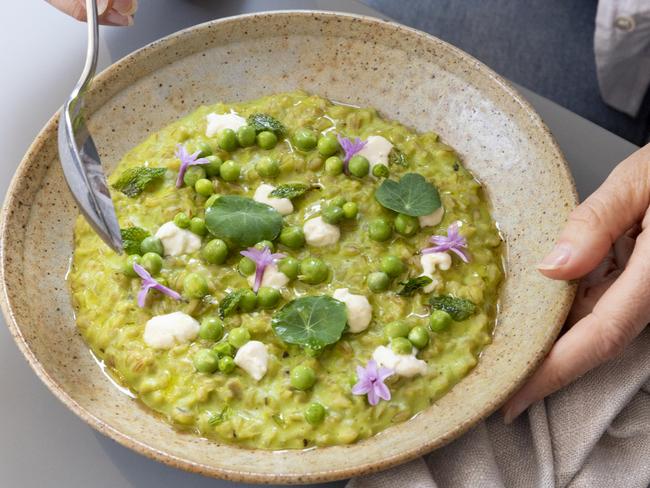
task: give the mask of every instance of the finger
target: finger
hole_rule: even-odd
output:
[[[555,248],[543,260],[538,267],[543,274],[553,279],[573,279],[581,277],[596,267],[607,253],[616,239],[641,219],[648,207],[649,197],[648,169],[650,165],[650,145],[647,145],[619,164],[597,191],[588,198],[572,212]]]
[[[86,21],[86,13],[84,4],[78,0],[47,0],[50,4],[59,10],[67,14],[80,21]]]
[[[104,15],[98,20],[102,24],[112,26],[129,26],[133,25],[133,16],[128,15],[124,15],[120,13],[113,9],[111,9]]]
[[[604,294],[591,313],[574,325],[555,345],[541,366],[519,392],[505,405],[503,410],[506,422],[510,422],[530,405],[564,386],[591,369],[617,356],[630,341],[639,334],[650,320],[650,302],[647,298],[647,291],[650,287],[650,262],[647,258],[650,254],[650,233],[647,229],[637,238],[637,244],[627,267],[616,281]]]

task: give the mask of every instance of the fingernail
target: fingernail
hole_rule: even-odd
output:
[[[129,26],[133,25],[133,17],[124,15],[112,9],[103,17],[103,23],[114,26]]]
[[[121,14],[126,16],[130,16],[134,15],[138,8],[138,4],[137,0],[113,0],[112,8]]]
[[[567,263],[569,259],[571,254],[571,250],[569,244],[557,244],[554,248],[542,261],[537,267],[538,269],[543,270],[553,270],[558,268],[562,266]]]
[[[98,16],[102,16],[107,10],[109,5],[109,0],[98,0],[97,3],[97,8]]]

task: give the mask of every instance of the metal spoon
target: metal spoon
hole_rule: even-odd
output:
[[[86,125],[84,114],[84,96],[95,74],[98,56],[98,43],[99,37],[97,7],[96,0],[86,0],[88,35],[88,44],[85,65],[81,76],[61,112],[58,130],[58,144],[60,160],[68,186],[82,213],[93,228],[106,244],[118,253],[122,252],[123,248],[119,225],[97,149]]]

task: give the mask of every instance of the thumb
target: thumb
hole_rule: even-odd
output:
[[[650,145],[646,145],[618,165],[598,190],[589,197],[572,212],[553,250],[543,259],[537,268],[547,277],[555,279],[575,279],[583,276],[596,267],[606,255],[614,242],[627,230],[642,219],[648,207],[648,176],[650,164]]]

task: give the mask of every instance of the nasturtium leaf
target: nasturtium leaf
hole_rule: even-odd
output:
[[[124,171],[113,185],[113,188],[120,191],[130,197],[134,197],[141,193],[150,182],[156,179],[163,177],[167,171],[166,168],[138,167],[133,167]]]
[[[471,316],[476,312],[476,305],[472,302],[466,299],[445,295],[438,296],[432,296],[429,300],[430,304],[434,310],[442,310],[446,312],[456,321],[461,321],[465,320]]]
[[[278,138],[285,134],[286,130],[282,123],[270,115],[261,113],[257,113],[249,116],[246,122],[255,129],[257,133],[264,131],[269,131],[274,133]]]
[[[397,294],[400,296],[411,296],[418,290],[432,283],[432,279],[427,276],[418,276],[410,279],[405,282],[400,283],[403,287]]]
[[[278,186],[272,191],[269,194],[270,197],[275,198],[287,198],[291,200],[299,197],[303,195],[315,186],[302,183],[289,183],[287,184],[282,184]]]
[[[346,325],[347,319],[346,307],[343,303],[329,296],[308,296],[298,298],[288,303],[272,317],[272,327],[278,337],[287,343],[298,345],[316,350],[320,349],[339,340]]]
[[[398,181],[387,179],[383,181],[375,193],[376,200],[384,207],[406,215],[417,217],[430,214],[441,206],[440,196],[437,190],[433,185],[426,181],[422,175],[415,173],[407,173]]]
[[[147,231],[139,227],[129,227],[124,229],[120,229],[124,252],[125,251],[127,255],[140,254],[140,245],[143,240],[151,234]]]
[[[206,210],[205,219],[206,226],[210,233],[217,237],[228,240],[242,247],[249,247],[261,241],[266,240],[272,241],[277,238],[282,228],[283,222],[282,216],[271,206],[254,201],[250,198],[233,195],[225,195],[216,200],[211,207]]]
[[[223,319],[236,311],[238,307],[245,290],[236,290],[226,295],[219,305],[219,314],[221,319]]]

